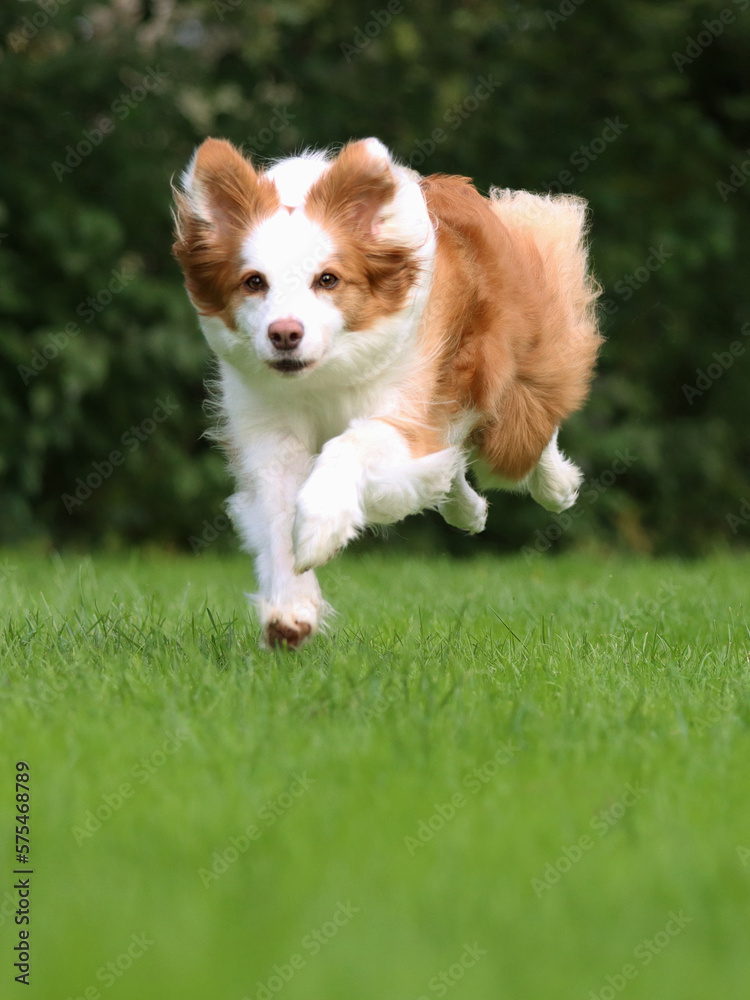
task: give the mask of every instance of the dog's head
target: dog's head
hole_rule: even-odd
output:
[[[176,239],[174,250],[185,275],[187,290],[215,351],[250,371],[269,370],[277,377],[301,376],[323,366],[340,373],[369,361],[368,356],[391,345],[377,335],[411,303],[432,231],[418,184],[410,172],[395,165],[382,143],[373,139],[349,143],[334,160],[319,152],[281,161],[261,172],[227,141],[208,139],[198,148],[176,194]]]

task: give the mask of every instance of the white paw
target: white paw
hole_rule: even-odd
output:
[[[546,509],[553,512],[559,513],[573,506],[577,499],[579,488],[583,478],[580,469],[571,462],[567,460],[556,467],[553,473],[536,468],[530,476],[528,482],[529,490],[533,498]]]
[[[318,609],[314,604],[307,602],[291,604],[272,604],[262,601],[257,605],[262,630],[261,643],[265,648],[278,648],[297,649],[312,638],[318,631],[320,622]]]
[[[486,525],[488,510],[488,503],[486,499],[475,493],[472,498],[451,496],[439,506],[440,513],[446,522],[460,529],[465,530],[473,534],[482,532]]]
[[[488,509],[488,503],[486,499],[475,491],[466,479],[463,470],[453,478],[448,495],[438,505],[439,512],[446,522],[460,529],[475,533],[483,531],[486,524]]]
[[[364,517],[360,508],[355,487],[333,482],[330,487],[326,479],[313,474],[303,487],[298,496],[293,538],[295,559],[295,572],[299,574],[327,563],[350,541],[356,536],[364,525]]]

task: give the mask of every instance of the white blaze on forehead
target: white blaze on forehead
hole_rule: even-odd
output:
[[[280,161],[268,170],[267,175],[275,184],[278,191],[281,204],[293,208],[302,205],[310,188],[326,169],[330,165],[323,153],[291,158]]]
[[[294,292],[298,288],[308,288],[332,254],[334,249],[333,240],[319,224],[311,220],[300,210],[290,212],[284,207],[272,216],[264,220],[243,244],[243,261],[248,269],[256,270],[264,275],[274,297]]]

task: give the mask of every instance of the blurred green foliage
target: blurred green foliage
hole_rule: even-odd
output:
[[[488,536],[498,546],[562,547],[590,540],[648,551],[694,552],[747,539],[747,525],[726,520],[750,495],[748,397],[747,261],[750,257],[746,171],[750,174],[749,0],[703,3],[687,0],[518,3],[369,0],[259,2],[255,0],[115,0],[107,5],[51,0],[9,0],[0,10],[0,90],[3,157],[0,181],[0,542],[41,538],[76,543],[154,542],[184,547],[220,515],[229,484],[221,456],[200,437],[208,422],[201,405],[210,361],[170,253],[170,179],[205,135],[227,136],[261,159],[374,133],[424,173],[440,171],[471,175],[482,191],[493,185],[579,192],[592,202],[594,268],[603,288],[603,326],[608,339],[591,400],[563,431],[563,441],[594,485],[569,528],[529,502],[498,496]],[[469,544],[430,517],[412,532],[461,552]],[[103,483],[80,503],[76,483],[98,473]],[[164,402],[174,412],[152,429],[152,413]],[[617,451],[632,457],[626,472],[611,472]]]

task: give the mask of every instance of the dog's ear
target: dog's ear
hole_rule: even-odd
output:
[[[384,209],[394,198],[397,188],[388,151],[379,140],[373,138],[351,142],[346,145],[333,163],[311,188],[306,201],[306,210],[312,214],[326,217],[336,224],[340,224],[363,237],[377,237],[381,226]]]
[[[265,187],[273,187],[268,180],[258,175],[249,159],[245,158],[229,141],[208,138],[197,149],[190,164],[181,177],[181,192],[176,192],[179,208],[196,220],[209,225],[219,231],[228,231],[248,222],[260,209]]]
[[[272,213],[278,206],[278,194],[272,182],[256,171],[251,164],[230,142],[208,138],[197,150],[181,179],[181,188],[175,188],[175,239],[173,251],[182,268],[190,297],[201,314],[220,314],[240,279],[238,273],[241,244],[252,224],[262,215]]]

